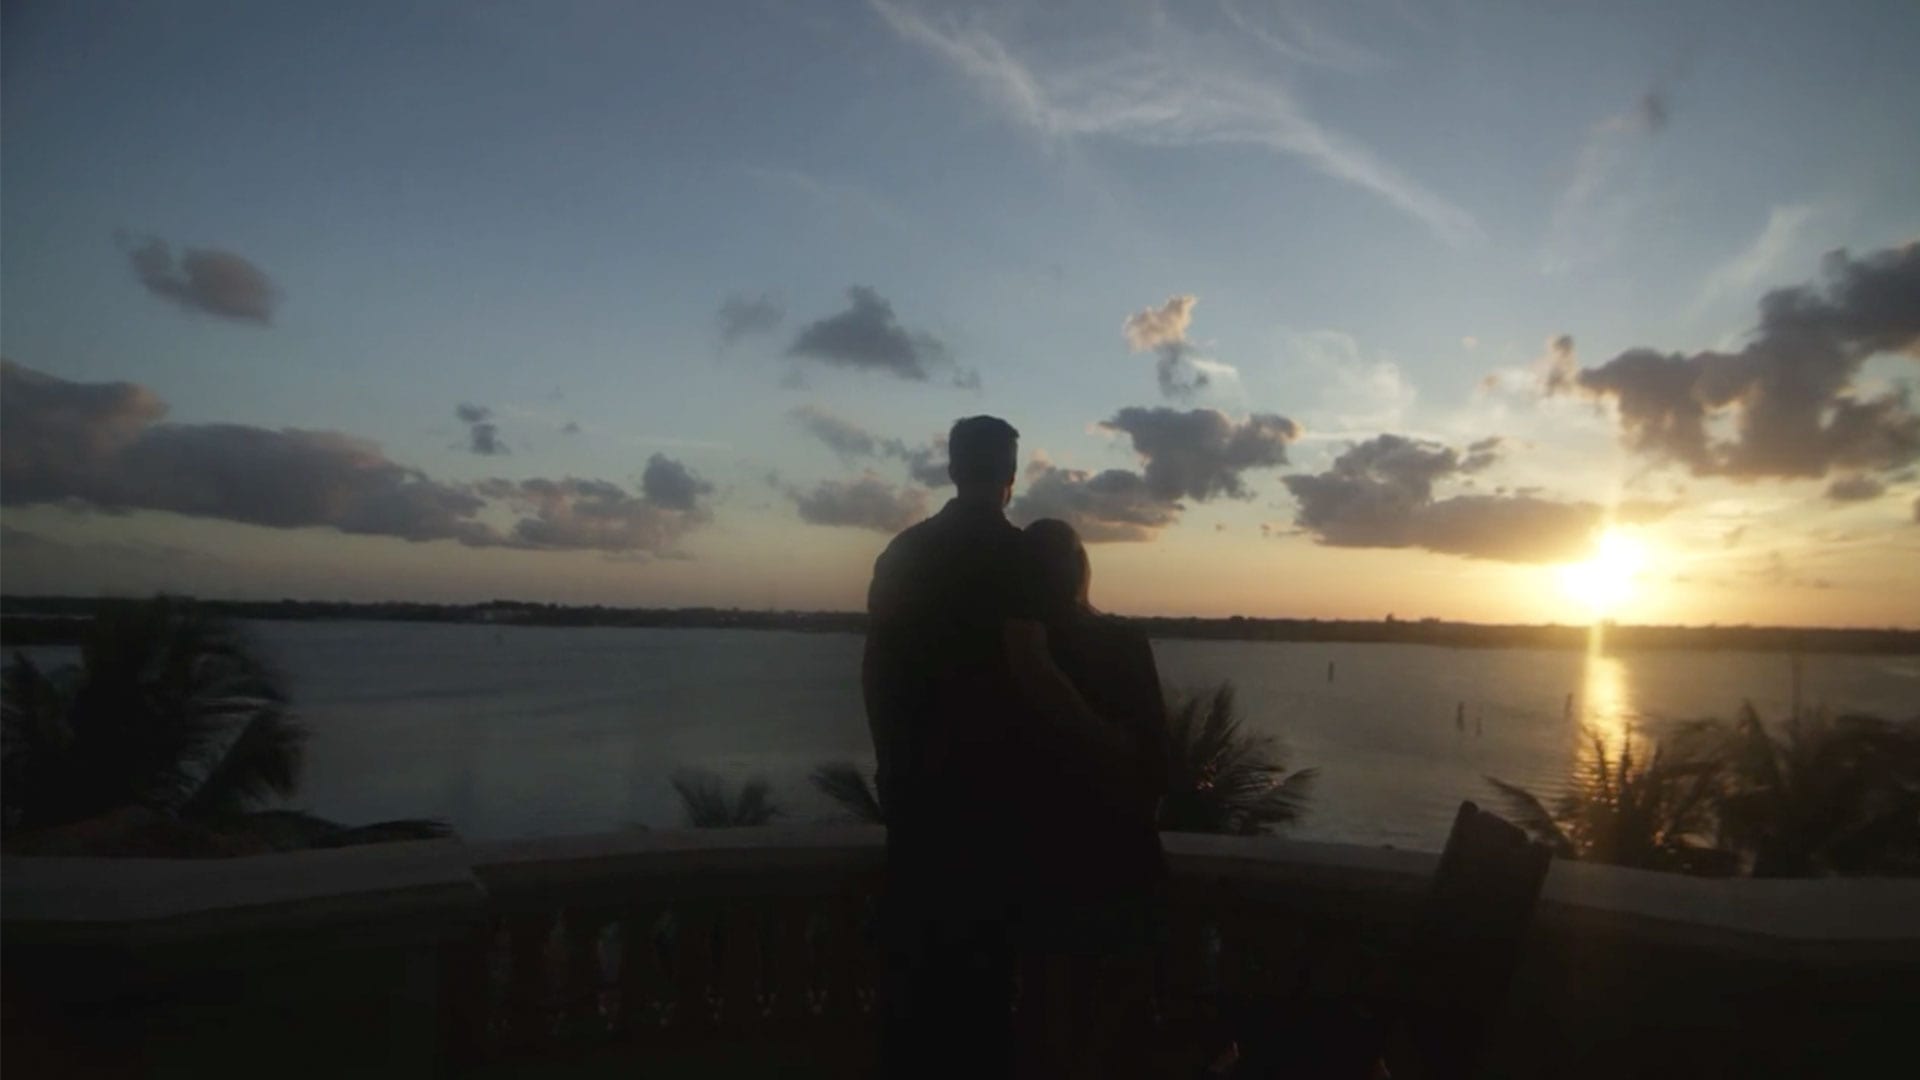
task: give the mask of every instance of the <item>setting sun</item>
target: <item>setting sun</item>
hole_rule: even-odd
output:
[[[1632,598],[1636,578],[1646,562],[1646,547],[1640,540],[1609,528],[1599,539],[1594,555],[1586,561],[1562,567],[1560,575],[1562,589],[1568,596],[1582,604],[1594,618],[1611,616]]]

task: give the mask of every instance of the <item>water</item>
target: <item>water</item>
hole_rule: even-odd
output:
[[[678,824],[680,807],[667,781],[678,768],[704,766],[731,778],[768,776],[787,820],[825,819],[836,811],[806,780],[814,765],[836,759],[872,763],[858,680],[861,643],[858,636],[765,631],[491,627],[483,625],[319,622],[250,624],[290,680],[297,711],[312,730],[305,780],[295,804],[343,822],[436,816],[472,838],[507,838]],[[1614,739],[1629,727],[1733,712],[1745,698],[1773,717],[1787,712],[1794,690],[1793,662],[1784,654],[1655,652],[1597,655],[1553,650],[1479,650],[1397,645],[1166,640],[1154,644],[1165,685],[1202,687],[1234,679],[1247,727],[1283,739],[1291,766],[1320,769],[1310,811],[1291,835],[1429,850],[1439,848],[1460,799],[1489,800],[1488,774],[1549,794],[1563,789],[1578,759],[1584,724]],[[1800,661],[1800,694],[1809,703],[1903,717],[1920,712],[1920,657],[1809,656]]]

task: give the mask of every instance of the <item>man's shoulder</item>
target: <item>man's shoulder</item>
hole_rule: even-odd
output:
[[[908,527],[895,535],[882,551],[877,561],[877,567],[883,567],[913,558],[932,547],[944,531],[939,516],[935,515]]]

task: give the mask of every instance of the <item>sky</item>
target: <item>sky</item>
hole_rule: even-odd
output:
[[[1910,3],[1140,3],[459,3],[213,4],[22,3],[6,8],[0,92],[0,587],[10,594],[130,594],[859,609],[873,560],[893,533],[943,505],[944,431],[959,416],[998,414],[1022,432],[1011,518],[1065,517],[1090,541],[1096,605],[1121,613],[1560,622],[1920,626],[1920,184],[1919,8]]]

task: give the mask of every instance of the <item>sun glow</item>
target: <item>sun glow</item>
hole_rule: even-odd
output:
[[[1563,567],[1560,572],[1560,584],[1567,596],[1579,603],[1596,619],[1615,615],[1632,598],[1638,576],[1646,561],[1646,548],[1642,541],[1610,528],[1600,536],[1593,556],[1586,561]]]

